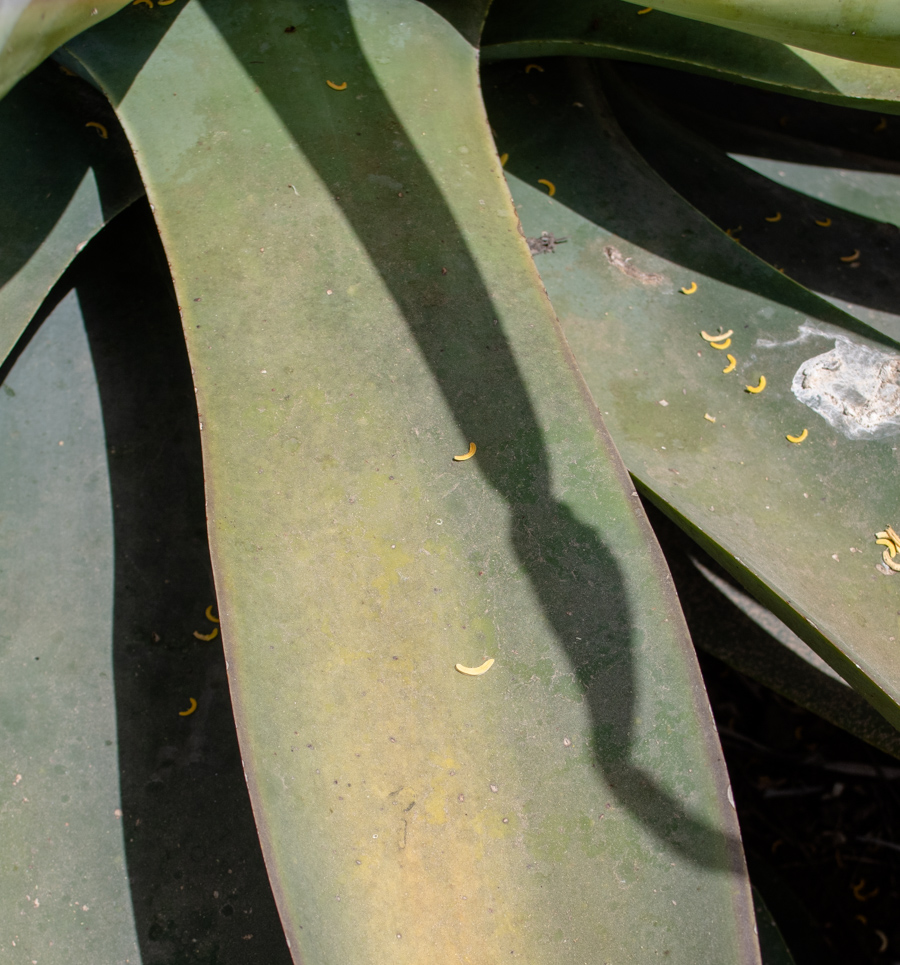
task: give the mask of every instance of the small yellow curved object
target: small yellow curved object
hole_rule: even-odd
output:
[[[760,376],[759,382],[757,386],[746,385],[746,391],[754,394],[758,394],[764,390],[766,386],[766,380],[765,376]]]
[[[206,608],[205,615],[208,620],[215,623],[219,623],[219,618],[212,615],[212,604]]]
[[[145,3],[152,9],[154,4],[153,4],[152,0],[133,0],[132,5],[136,6],[140,4]]]
[[[734,333],[732,329],[724,333],[719,333],[711,335],[704,330],[701,330],[701,337],[708,342],[718,342],[731,337]]]
[[[827,227],[831,226],[832,222],[831,218],[827,218],[823,220],[815,220],[816,224],[822,227]]]
[[[845,256],[841,256],[840,259],[843,262],[847,263],[855,261],[860,258],[860,252],[858,248],[851,255]]]
[[[889,554],[887,548],[883,553],[883,561],[888,567],[896,572],[900,572],[900,563],[895,563]]]
[[[888,526],[886,531],[876,533],[876,542],[887,547],[892,550],[890,555],[893,557],[896,552],[900,552],[900,536],[895,532],[891,526]]]
[[[889,539],[881,538],[883,539],[876,539],[875,543],[887,547],[887,550],[892,558],[897,554],[897,548],[893,541]]]
[[[527,65],[525,69],[525,74],[529,73],[532,69],[536,69],[540,72],[544,72],[544,68],[541,66],[533,63]]]
[[[509,158],[509,154],[505,153],[500,156],[500,162],[502,167],[506,167],[505,166]]]
[[[712,423],[716,423],[716,418],[707,413],[703,417],[708,421]]]
[[[780,211],[771,217],[766,217],[765,220],[772,223],[780,221],[782,219],[782,215]]]
[[[696,292],[698,288],[696,281],[692,281],[691,285],[687,287],[682,287],[681,292],[686,295],[690,295]]]
[[[196,639],[204,641],[211,641],[217,636],[218,632],[218,628],[216,627],[208,634],[202,634],[198,631],[194,631],[193,634]]]
[[[887,127],[887,122],[883,116],[873,130],[876,132],[884,131]]]
[[[808,429],[804,428],[801,434],[794,436],[787,433],[786,438],[789,442],[796,444],[800,444],[807,438],[808,434]]]
[[[729,354],[725,357],[729,360],[729,364],[722,370],[723,374],[727,374],[734,370],[736,366],[736,360],[734,356]]]
[[[327,85],[334,90],[338,91],[342,91],[346,89],[348,85],[346,81],[341,84],[336,84],[330,80],[326,80]]]
[[[710,342],[709,345],[713,348],[719,350],[724,350],[728,348],[731,344],[731,338],[727,338],[722,342]]]
[[[539,179],[537,183],[543,184],[548,187],[548,192],[550,197],[554,196],[556,192],[556,189],[554,184],[548,180],[544,179]]]
[[[102,124],[98,122],[87,122],[84,127],[91,127],[96,128],[100,136],[104,139],[108,139],[108,133],[106,127]]]
[[[466,454],[454,456],[453,459],[455,461],[464,461],[470,459],[476,452],[477,448],[475,442],[470,442],[469,449]]]
[[[738,226],[737,228],[727,228],[725,234],[735,240],[739,240],[736,237],[736,233],[742,231],[742,226]]]
[[[650,12],[652,12],[653,8],[651,7],[647,7],[637,11],[638,16],[639,15],[644,15]]]
[[[174,0],[157,0],[158,5],[163,6],[170,5],[176,1]]]
[[[458,663],[456,665],[456,670],[461,673],[473,676],[481,675],[487,672],[495,662],[494,658],[490,658],[477,668],[466,667]]]
[[[193,698],[189,698],[190,702],[190,706],[188,710],[179,712],[179,716],[188,716],[195,712],[197,708],[197,701]]]

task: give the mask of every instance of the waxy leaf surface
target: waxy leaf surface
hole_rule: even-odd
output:
[[[618,127],[589,62],[582,62],[571,79],[563,62],[526,75],[522,65],[491,68],[484,79],[489,114],[502,151],[510,153],[506,171],[527,235],[548,232],[568,242],[538,257],[541,274],[573,350],[627,466],[648,495],[684,527],[894,724],[900,723],[900,675],[897,671],[897,581],[886,576],[874,535],[894,520],[897,429],[888,410],[880,430],[868,434],[850,417],[837,428],[821,412],[840,420],[826,405],[812,408],[791,391],[803,366],[825,375],[831,353],[860,357],[862,366],[848,370],[848,392],[892,393],[886,379],[899,356],[896,344],[788,279],[747,252],[684,201],[647,166]],[[639,124],[652,125],[652,118],[609,72],[617,109]],[[702,336],[730,331],[731,343],[718,350]],[[553,199],[536,183],[543,177],[556,185]],[[809,436],[798,445],[787,440],[806,429]]]
[[[720,754],[689,641],[661,559],[635,493],[569,355],[519,230],[479,99],[476,52],[453,26],[422,3],[186,4],[149,54],[129,10],[68,48],[109,94],[134,147],[170,260],[198,392],[213,563],[236,716],[257,823],[285,929],[298,962],[444,961],[643,962],[657,954],[673,961],[758,962],[750,899]],[[456,672],[489,658],[496,663],[481,677]],[[473,441],[477,455],[456,462]]]
[[[621,0],[582,0],[555,6],[542,0],[495,0],[484,28],[482,61],[551,55],[589,56],[657,64],[824,101],[861,106],[889,113],[900,113],[900,66],[863,63],[793,45],[783,33],[767,38],[663,12],[657,8],[642,16],[634,6]]]

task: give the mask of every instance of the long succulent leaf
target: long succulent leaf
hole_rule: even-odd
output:
[[[878,388],[880,364],[896,365],[897,345],[793,283],[737,245],[678,196],[639,157],[617,126],[585,61],[574,86],[560,69],[526,74],[521,64],[484,77],[489,113],[501,150],[510,153],[506,171],[527,234],[569,238],[554,252],[540,255],[541,273],[568,340],[629,469],[652,500],[700,542],[895,725],[900,723],[895,581],[880,572],[882,548],[874,539],[894,518],[896,505],[891,484],[897,428],[890,418],[875,432],[801,393],[801,370],[826,376],[828,361],[849,352],[872,365],[872,392]],[[637,123],[652,124],[637,98],[620,93],[618,105]],[[552,200],[537,182],[542,178],[556,185]],[[722,334],[720,351],[700,334]]]
[[[112,641],[113,529],[106,449],[96,379],[76,293],[64,297],[8,373],[0,389],[0,645],[4,668],[0,680],[0,747],[7,776],[0,792],[0,899],[5,925],[4,944],[14,957],[90,965],[99,962],[139,961],[137,938],[129,894],[120,793]]]
[[[645,15],[621,0],[580,0],[562,5],[547,4],[545,0],[495,0],[484,29],[482,61],[549,56],[589,56],[657,64],[824,101],[867,107],[887,113],[900,113],[900,70],[896,63],[892,66],[863,63],[791,45],[783,34],[767,38],[654,10]]]
[[[900,758],[900,733],[840,676],[772,613],[739,587],[680,530],[660,513],[652,513],[651,522],[664,550],[694,645],[746,676],[800,706],[896,758]]]
[[[520,234],[479,101],[476,52],[452,26],[421,3],[316,3],[315,7],[190,2],[148,57],[129,11],[69,46],[117,105],[153,202],[180,298],[202,422],[211,543],[236,715],[258,825],[285,927],[298,962],[453,959],[645,962],[649,948],[697,961],[757,962],[758,954],[726,779],[690,645],[646,520],[567,351]],[[456,671],[489,659],[497,662],[480,677]]]
[[[72,37],[107,18],[125,6],[131,0],[0,0],[0,98],[4,97],[19,80],[35,68],[55,50]]]
[[[759,891],[754,887],[753,891],[754,903],[759,934],[761,953],[763,965],[795,965],[795,960],[785,942],[783,935]]]
[[[5,359],[55,283],[74,258],[100,227],[144,192],[129,147],[105,98],[78,80],[65,75],[56,65],[48,64],[23,80],[0,104],[0,223],[4,234],[0,246],[0,362]]]
[[[698,21],[724,27],[844,59],[895,68],[900,66],[900,7],[892,0],[806,0],[799,4],[791,0],[739,0],[725,4],[718,0],[655,0],[654,9]],[[631,4],[638,4],[640,0],[624,0]]]
[[[804,286],[819,293],[894,341],[900,341],[900,301],[895,290],[896,267],[900,252],[900,165],[891,158],[893,134],[876,115],[818,105],[808,127],[834,131],[842,141],[869,136],[869,145],[877,146],[881,157],[780,133],[781,124],[755,126],[724,119],[684,104],[676,111],[693,129],[687,130],[672,116],[674,101],[667,96],[658,110],[649,104],[658,83],[672,88],[670,73],[666,76],[653,78],[653,85],[639,84],[635,90],[642,102],[639,110],[620,112],[622,127],[656,171],[693,205],[722,228],[730,228],[741,244]],[[769,96],[755,91],[749,99],[763,113]],[[791,115],[782,116],[793,126],[801,127],[795,102]],[[652,114],[653,121],[632,125],[631,119]],[[643,72],[624,71],[631,80]]]

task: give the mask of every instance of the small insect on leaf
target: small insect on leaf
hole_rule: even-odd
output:
[[[829,218],[822,220],[815,220],[815,222],[818,226],[825,227],[830,227],[833,221]]]
[[[727,374],[733,371],[736,366],[736,360],[734,356],[729,354],[725,357],[729,360],[729,364],[722,370],[723,374]]]
[[[764,390],[766,386],[766,380],[765,376],[760,376],[758,386],[752,386],[748,385],[745,387],[747,392],[754,394],[758,394]]]
[[[720,342],[728,338],[734,334],[733,329],[723,333],[709,334],[705,330],[701,330],[701,337],[708,342]]]
[[[84,127],[91,127],[96,128],[102,139],[108,139],[108,135],[107,128],[102,124],[98,122],[87,122]]]
[[[794,444],[800,444],[807,438],[808,434],[808,429],[804,428],[802,432],[796,436],[789,434],[786,435],[786,439],[790,442]]]
[[[774,223],[779,221],[783,218],[781,212],[777,212],[774,216],[764,218],[768,222]]]
[[[502,167],[506,167],[505,166],[509,158],[509,153],[505,153],[500,156],[500,162]]]
[[[742,231],[742,226],[738,226],[737,228],[728,228],[725,232],[727,236],[733,238],[731,239],[738,240],[736,236],[738,232]]]
[[[883,552],[883,562],[891,569],[896,572],[900,572],[900,563],[895,563],[891,557],[888,550],[886,548]]]
[[[555,185],[551,181],[544,179],[539,179],[538,183],[545,185],[548,189],[548,193],[551,198],[555,195],[556,191]]]
[[[847,256],[841,256],[840,259],[843,262],[848,263],[856,261],[860,258],[860,252],[858,248],[851,254]]]
[[[714,423],[716,422],[716,418],[707,413],[704,416],[705,420],[710,421],[708,422]]]
[[[698,289],[697,283],[693,280],[689,286],[681,288],[681,292],[686,295],[691,295],[695,293]]]
[[[197,708],[197,701],[193,698],[189,698],[190,705],[188,710],[179,712],[179,716],[188,716],[195,712]]]
[[[709,345],[713,348],[719,350],[724,350],[728,348],[731,344],[731,338],[727,338],[722,342],[710,342]]]
[[[346,90],[348,85],[346,81],[341,84],[336,84],[330,80],[326,80],[326,84],[331,88],[336,91],[341,91]]]
[[[215,623],[219,623],[219,618],[213,615],[212,610],[212,604],[206,608],[205,615],[208,620]]]
[[[216,627],[208,634],[202,634],[198,631],[194,631],[193,635],[196,639],[204,641],[211,641],[217,636],[218,632],[218,628]]]
[[[531,63],[526,66],[525,71],[526,74],[532,70],[536,70],[540,72],[544,72],[544,68],[539,65]]]
[[[876,533],[876,543],[886,546],[890,552],[892,558],[898,552],[900,552],[900,536],[895,532],[891,526],[888,526],[886,531]]]
[[[494,658],[490,658],[477,668],[466,667],[458,663],[455,665],[457,671],[463,674],[473,676],[481,675],[487,672],[495,662]]]
[[[453,458],[454,461],[464,461],[470,459],[476,452],[477,448],[475,442],[470,442],[469,449],[467,453],[462,455],[455,455]]]

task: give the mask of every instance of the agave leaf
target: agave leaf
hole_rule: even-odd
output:
[[[892,339],[900,340],[900,302],[896,290],[896,267],[900,253],[900,166],[891,157],[894,131],[887,137],[876,116],[820,105],[807,125],[792,111],[790,126],[827,134],[845,142],[855,136],[880,150],[881,158],[779,132],[780,124],[772,131],[765,122],[758,127],[698,111],[695,104],[682,104],[676,113],[693,128],[689,132],[671,117],[673,101],[665,96],[665,113],[655,111],[644,98],[659,86],[672,90],[670,75],[637,85],[643,102],[639,113],[620,113],[622,125],[647,160],[687,200],[723,228],[731,226],[740,243],[793,278]],[[772,96],[754,91],[743,106],[745,111],[755,102],[754,114],[765,117],[767,107],[785,106],[764,104]],[[720,105],[730,92],[710,89],[707,100]],[[653,111],[653,122],[631,125],[631,119]],[[690,91],[693,101],[701,92]]]
[[[555,6],[543,0],[495,0],[484,29],[482,61],[553,55],[590,56],[656,64],[825,101],[862,106],[888,113],[900,113],[900,68],[861,63],[789,45],[781,33],[769,39],[720,26],[668,14],[656,9],[644,16],[621,0],[583,0]]]
[[[758,889],[753,887],[753,897],[759,936],[761,955],[763,965],[795,965],[795,960],[786,944],[782,933]]]
[[[6,923],[4,944],[15,941],[14,955],[23,960],[76,965],[139,960],[125,862],[120,794],[112,645],[113,530],[105,444],[96,380],[77,298],[71,291],[58,305],[6,376],[0,392],[0,655],[0,748],[7,776],[0,792],[0,903]]]
[[[132,0],[0,0],[0,98],[4,97],[21,78],[25,76],[67,40],[117,12]]]
[[[183,312],[202,425],[211,546],[238,730],[260,835],[285,928],[298,962],[446,959],[643,962],[658,950],[689,961],[757,962],[758,954],[726,780],[689,641],[644,515],[562,340],[517,225],[478,97],[477,52],[449,23],[418,2],[348,3],[186,4],[149,59],[132,60],[136,32],[128,12],[69,46],[115,102],[152,197]],[[456,672],[490,658],[497,662],[482,676]]]
[[[112,111],[103,97],[78,80],[62,73],[57,66],[49,63],[18,84],[15,90],[0,103],[0,222],[3,226],[3,243],[0,247],[0,362],[5,359],[51,289],[77,254],[102,225],[143,193],[130,150]],[[102,124],[102,130],[85,124]]]
[[[892,0],[807,0],[799,4],[791,0],[741,0],[723,5],[720,0],[655,0],[654,9],[705,23],[731,28],[753,35],[844,59],[894,68],[900,66],[900,7]],[[635,5],[639,0],[625,0]]]
[[[190,935],[190,956],[198,961],[232,960],[247,965],[284,965],[290,958],[267,877],[240,759],[221,642],[213,619],[216,615],[208,548],[199,430],[190,369],[168,268],[149,205],[139,201],[101,231],[61,283],[75,284],[97,376],[107,448],[115,549],[112,637],[122,816],[131,899],[143,963],[178,960],[185,935]],[[252,909],[252,932],[248,932],[246,915]]]
[[[540,255],[540,271],[574,353],[629,469],[646,493],[894,724],[900,723],[895,580],[886,576],[874,535],[892,521],[896,508],[891,480],[895,464],[896,426],[887,423],[869,439],[850,421],[839,430],[791,392],[799,368],[830,350],[847,350],[869,361],[897,358],[896,344],[801,288],[744,250],[684,201],[643,162],[620,131],[591,75],[590,62],[581,62],[577,85],[567,82],[564,66],[538,75],[508,66],[485,76],[489,113],[501,150],[510,153],[506,171],[527,234],[569,238],[555,253]],[[637,124],[652,124],[652,116],[641,112],[640,101],[622,90],[616,105]],[[700,335],[730,331],[735,366],[727,375],[728,358]],[[536,182],[544,177],[558,189],[552,200]],[[786,440],[805,428],[810,436],[798,445]]]
[[[708,653],[744,675],[890,755],[900,759],[900,734],[862,697],[778,618],[746,593],[680,530],[654,508],[649,516],[666,557],[695,647]]]

